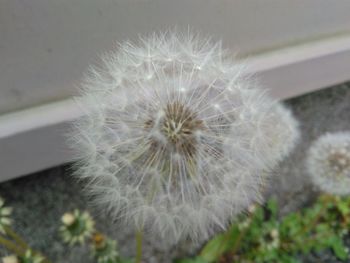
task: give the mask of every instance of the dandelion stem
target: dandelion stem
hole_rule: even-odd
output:
[[[1,236],[0,237],[0,245],[4,246],[4,247],[13,252],[17,255],[19,256],[23,256],[24,255],[26,250],[29,249],[36,255],[40,255],[44,258],[43,263],[51,263],[51,261],[45,257],[39,252],[32,250],[24,240],[14,231],[9,227],[5,225],[5,230],[7,235],[13,239],[13,241],[7,239]]]
[[[233,245],[232,249],[229,251],[233,254],[231,255],[235,255],[240,246],[240,244],[244,236],[247,231],[248,227],[246,228],[240,232],[238,236]]]
[[[240,244],[245,235],[248,230],[249,227],[248,226],[241,230],[240,232],[234,243],[232,249],[231,247],[230,251],[234,256],[240,246]],[[254,212],[251,212],[248,218],[249,226],[254,215]]]
[[[24,255],[24,250],[23,252],[22,248],[17,247],[16,244],[9,240],[1,236],[0,237],[0,245],[2,245],[4,247],[17,255],[22,256]]]
[[[6,226],[4,227],[6,232],[9,237],[13,238],[14,241],[20,246],[25,249],[29,248],[28,247],[28,244],[14,231],[10,228],[10,227]]]
[[[45,257],[43,261],[43,263],[52,263],[49,259]]]
[[[142,251],[143,235],[143,230],[141,229],[142,230],[137,230],[136,233],[136,254],[135,263],[141,263],[142,255]]]

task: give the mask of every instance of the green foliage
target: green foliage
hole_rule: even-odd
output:
[[[295,263],[302,262],[302,255],[315,251],[320,253],[325,250],[332,251],[337,260],[344,261],[349,260],[349,250],[344,243],[345,238],[350,239],[350,197],[342,197],[326,195],[321,195],[313,205],[300,211],[294,212],[279,219],[278,206],[276,200],[272,199],[267,202],[265,206],[250,206],[248,215],[242,216],[225,232],[217,235],[204,246],[197,257],[177,260],[174,263],[231,263],[235,262],[250,263],[280,262],[285,263]],[[80,219],[84,221],[84,229],[89,225],[88,235],[84,235],[83,242],[87,236],[93,235],[89,240],[93,258],[98,263],[134,263],[135,259],[124,259],[119,256],[117,243],[94,229],[93,219],[77,210],[74,214],[66,213],[62,218],[63,228],[73,236],[81,237],[82,227],[75,231],[71,230]],[[0,233],[0,245],[18,255],[19,262],[36,263],[49,263],[50,261],[39,253],[31,250],[22,238],[7,226],[4,233]]]
[[[218,262],[222,263],[243,262],[254,262],[258,263],[271,262],[277,262],[294,263],[301,262],[301,255],[315,251],[322,252],[323,250],[330,249],[338,260],[345,261],[349,258],[348,249],[344,244],[343,240],[345,237],[349,238],[350,220],[350,197],[343,198],[326,195],[322,195],[318,199],[312,206],[296,212],[291,213],[281,218],[278,217],[278,206],[276,200],[272,199],[263,207],[254,207],[249,215],[240,218],[231,227],[227,232],[219,234],[206,244],[196,258],[177,261],[177,263],[205,263]]]
[[[135,263],[135,261],[136,260],[132,259],[119,258],[119,261],[113,263]]]
[[[230,230],[225,233],[221,234],[220,234],[215,237],[209,242],[207,244],[200,254],[200,258],[205,262],[211,262],[215,261],[218,257],[219,256],[226,252],[230,247],[234,246],[234,241],[237,239],[240,232],[237,226],[234,225],[234,226],[230,228]]]
[[[183,259],[175,260],[175,263],[205,263],[209,262],[205,260],[200,257],[195,257],[197,258],[187,259]]]

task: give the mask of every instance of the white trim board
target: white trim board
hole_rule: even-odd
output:
[[[65,134],[70,122],[82,114],[72,98],[65,100],[7,114],[0,117],[0,182],[35,172],[71,161],[72,157],[65,145]],[[325,40],[278,50],[253,57],[248,60],[251,72],[257,75],[262,84],[270,89],[270,93],[277,98],[284,99],[299,95],[350,80],[350,36]]]

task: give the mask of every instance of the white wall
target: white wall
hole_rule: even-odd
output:
[[[74,94],[81,77],[89,64],[94,62],[98,54],[111,48],[114,42],[134,37],[138,34],[166,28],[177,25],[181,28],[189,26],[224,40],[226,46],[241,54],[250,54],[266,50],[343,33],[350,30],[350,0],[169,0],[0,0],[0,113],[7,112],[67,97]]]
[[[82,114],[70,97],[74,95],[83,73],[88,65],[96,61],[98,54],[111,49],[115,41],[120,41],[141,34],[168,28],[176,25],[180,28],[191,28],[224,40],[224,45],[243,56],[249,56],[250,70],[257,75],[264,86],[269,88],[272,95],[281,99],[291,97],[345,81],[350,80],[350,0],[345,0],[0,0],[0,182],[67,162],[72,159],[66,145],[64,136],[70,121]]]

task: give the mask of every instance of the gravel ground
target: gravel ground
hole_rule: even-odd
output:
[[[8,205],[14,208],[13,216],[14,220],[13,228],[19,233],[36,249],[41,251],[56,263],[93,263],[86,248],[69,248],[61,244],[58,231],[61,215],[76,208],[87,209],[87,200],[82,193],[80,185],[71,176],[70,166],[62,166],[0,184],[0,196],[6,199]],[[269,193],[273,193],[278,196],[282,209],[282,214],[299,208],[308,204],[315,195],[317,191],[311,187],[304,168],[305,153],[312,141],[325,132],[332,132],[344,130],[350,130],[350,84],[343,84],[286,101],[301,124],[302,138],[294,153],[281,164],[270,184]],[[119,227],[106,216],[90,209],[97,222],[99,230],[118,240],[121,254],[127,256],[133,255],[135,246],[133,234],[127,230]],[[178,248],[164,249],[160,241],[152,241],[152,245],[149,241],[145,243],[144,252],[145,262],[168,263],[174,257],[194,250],[195,246],[187,244],[181,244]],[[311,255],[305,258],[304,262],[337,262],[330,259],[330,253],[319,255]],[[0,250],[0,256],[6,255],[5,250]]]

